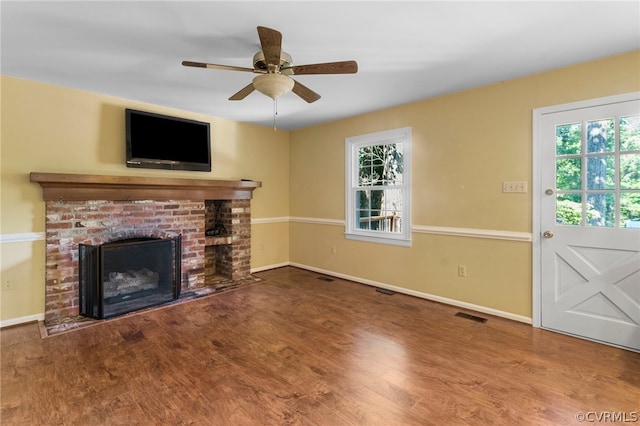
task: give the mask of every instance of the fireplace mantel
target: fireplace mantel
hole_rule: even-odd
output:
[[[253,190],[262,186],[261,182],[245,180],[216,180],[144,177],[49,173],[31,172],[29,181],[38,183],[43,189],[43,201],[65,201],[116,200],[122,201],[143,200],[177,200],[181,199],[192,200],[228,200],[251,199]]]

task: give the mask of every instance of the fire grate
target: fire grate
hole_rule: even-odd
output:
[[[181,260],[181,236],[171,239],[147,238],[134,238],[110,242],[98,246],[79,244],[80,315],[102,320],[103,319],[176,300],[180,294]]]

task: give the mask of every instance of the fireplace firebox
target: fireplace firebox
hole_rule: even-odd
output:
[[[79,259],[80,315],[97,319],[103,319],[166,303],[178,299],[181,288],[180,280],[181,274],[181,234],[173,238],[164,239],[148,237],[119,240],[99,245],[79,244]]]

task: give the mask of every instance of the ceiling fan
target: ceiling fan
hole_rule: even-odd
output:
[[[291,55],[281,50],[282,35],[279,31],[258,25],[257,29],[262,50],[254,55],[252,68],[187,61],[181,63],[185,66],[224,70],[250,72],[260,74],[249,84],[230,97],[229,100],[241,100],[256,90],[275,100],[280,96],[291,91],[309,103],[317,101],[322,96],[290,77],[294,75],[327,74],[343,74],[356,73],[358,67],[356,61],[347,61],[301,65],[293,65]]]

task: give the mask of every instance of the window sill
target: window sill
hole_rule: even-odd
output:
[[[349,240],[354,240],[358,241],[374,243],[392,245],[406,247],[411,247],[411,240],[402,238],[396,238],[380,236],[367,235],[351,233],[345,233],[345,238]]]

